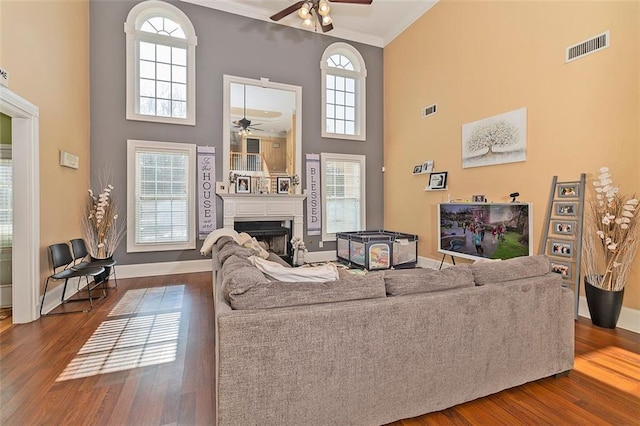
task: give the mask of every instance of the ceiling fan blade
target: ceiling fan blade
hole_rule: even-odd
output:
[[[276,21],[278,21],[288,15],[298,10],[305,2],[306,1],[299,1],[271,16],[270,19]]]
[[[343,3],[360,4],[369,5],[374,1],[372,0],[331,0],[332,3]]]

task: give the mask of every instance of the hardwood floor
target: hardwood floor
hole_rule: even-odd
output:
[[[33,425],[37,424],[154,425],[180,424],[209,425],[214,424],[213,365],[214,344],[212,298],[210,272],[158,277],[119,280],[119,290],[111,291],[107,299],[97,302],[93,312],[43,318],[33,323],[8,327],[0,333],[0,425]],[[544,379],[435,413],[396,422],[392,425],[511,425],[518,424],[589,425],[593,424],[640,425],[640,335],[623,330],[606,330],[595,327],[585,318],[576,322],[576,360],[574,370],[566,377]],[[130,329],[136,321],[153,321],[155,327],[165,327],[160,339],[142,324]],[[130,297],[145,292],[146,287],[151,289],[137,299]],[[126,310],[134,306],[137,313]]]

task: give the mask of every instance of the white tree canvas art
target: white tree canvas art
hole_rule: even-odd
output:
[[[527,108],[522,108],[462,125],[462,168],[467,168],[526,161],[527,131]]]

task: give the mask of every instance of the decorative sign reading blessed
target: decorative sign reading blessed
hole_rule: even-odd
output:
[[[198,235],[201,240],[205,239],[212,231],[216,229],[216,209],[214,185],[215,179],[215,147],[203,147],[199,146],[197,149],[197,155],[198,163],[197,167],[198,179],[198,190],[199,220]]]
[[[319,154],[306,154],[306,173],[307,195],[306,199],[307,207],[307,235],[321,235],[321,197],[320,174],[320,158]]]

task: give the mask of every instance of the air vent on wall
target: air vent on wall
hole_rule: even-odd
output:
[[[436,113],[437,111],[437,104],[433,104],[433,105],[425,107],[422,110],[422,116],[423,118]]]
[[[572,46],[571,46],[566,49],[566,63],[567,63],[606,48],[609,47],[610,39],[610,32],[608,31],[603,33]]]

